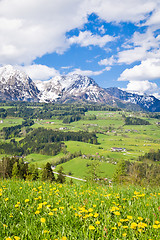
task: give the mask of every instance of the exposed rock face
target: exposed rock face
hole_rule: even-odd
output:
[[[0,68],[0,97],[4,100],[10,100],[29,101],[38,101],[37,94],[38,96],[39,91],[36,86],[34,82],[23,72],[12,67],[13,66],[8,65],[7,66]]]
[[[84,76],[76,74],[64,76],[58,76],[54,77],[50,80],[46,81],[37,81],[33,82],[29,76],[25,73],[21,71],[16,69],[10,65],[8,65],[0,68],[0,99],[3,100],[24,101],[47,102],[62,102],[62,103],[75,101],[84,102],[94,102],[106,104],[123,108],[127,108],[133,110],[145,110],[153,112],[160,112],[160,100],[159,100],[152,96],[147,96],[129,93],[121,90],[117,88],[108,88],[106,89],[99,87],[97,83],[91,78]]]
[[[48,81],[42,83],[42,82],[38,81],[37,83],[37,87],[38,87],[40,91],[39,96],[40,101],[45,102],[52,101],[50,102],[56,101],[60,101],[64,102],[69,100],[76,100],[87,101],[103,103],[113,103],[113,99],[104,89],[99,87],[95,82],[94,80],[88,77],[79,75],[77,74],[72,74],[74,75],[61,76],[57,76]]]
[[[132,103],[138,105],[143,109],[152,112],[160,112],[160,100],[157,99],[153,96],[140,95],[123,91],[115,87],[113,88],[108,88],[106,89],[107,93],[114,97],[119,98],[117,99],[122,100],[128,103]]]

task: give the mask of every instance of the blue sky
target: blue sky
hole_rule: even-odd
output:
[[[101,87],[119,87],[134,92],[150,94],[160,98],[160,0],[77,0],[20,0],[0,0],[0,30],[1,34],[0,41],[0,62],[1,66],[9,64],[22,69],[34,80],[47,80],[59,74],[72,74],[76,73],[92,77]]]

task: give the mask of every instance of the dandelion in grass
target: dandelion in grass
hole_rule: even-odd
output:
[[[90,225],[89,228],[89,230],[95,230],[95,227],[92,225]]]
[[[29,201],[29,199],[25,199],[25,203],[28,203]]]
[[[48,214],[49,216],[53,216],[53,212],[49,212]]]
[[[40,219],[41,223],[45,223],[46,221],[46,219],[44,218],[42,218]]]
[[[100,223],[100,221],[96,221],[95,224],[99,225]]]
[[[16,236],[14,236],[14,239],[16,240],[20,240],[20,237]]]

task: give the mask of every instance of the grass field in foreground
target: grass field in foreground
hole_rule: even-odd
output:
[[[146,189],[128,186],[124,187],[120,186],[118,188],[115,186],[111,187],[94,185],[90,186],[86,184],[70,185],[66,184],[62,185],[55,183],[31,182],[7,180],[5,181],[0,181],[0,204],[1,208],[0,221],[0,239],[3,240],[58,240],[89,240],[93,239],[100,240],[113,240],[117,239],[132,240],[156,240],[160,239],[160,221],[159,217],[160,199],[160,189]]]

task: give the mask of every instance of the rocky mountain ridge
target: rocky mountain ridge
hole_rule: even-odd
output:
[[[144,110],[156,112],[156,111],[160,111],[160,100],[159,100],[152,96],[144,96],[136,94],[129,93],[121,90],[117,88],[108,88],[106,89],[99,87],[97,83],[93,79],[89,77],[76,74],[64,76],[56,76],[51,79],[47,81],[33,81],[27,74],[22,71],[16,69],[12,66],[8,65],[0,68],[0,100],[24,101],[43,102],[61,102],[63,103],[75,101],[84,102],[91,102],[98,103],[127,108],[134,110]]]

